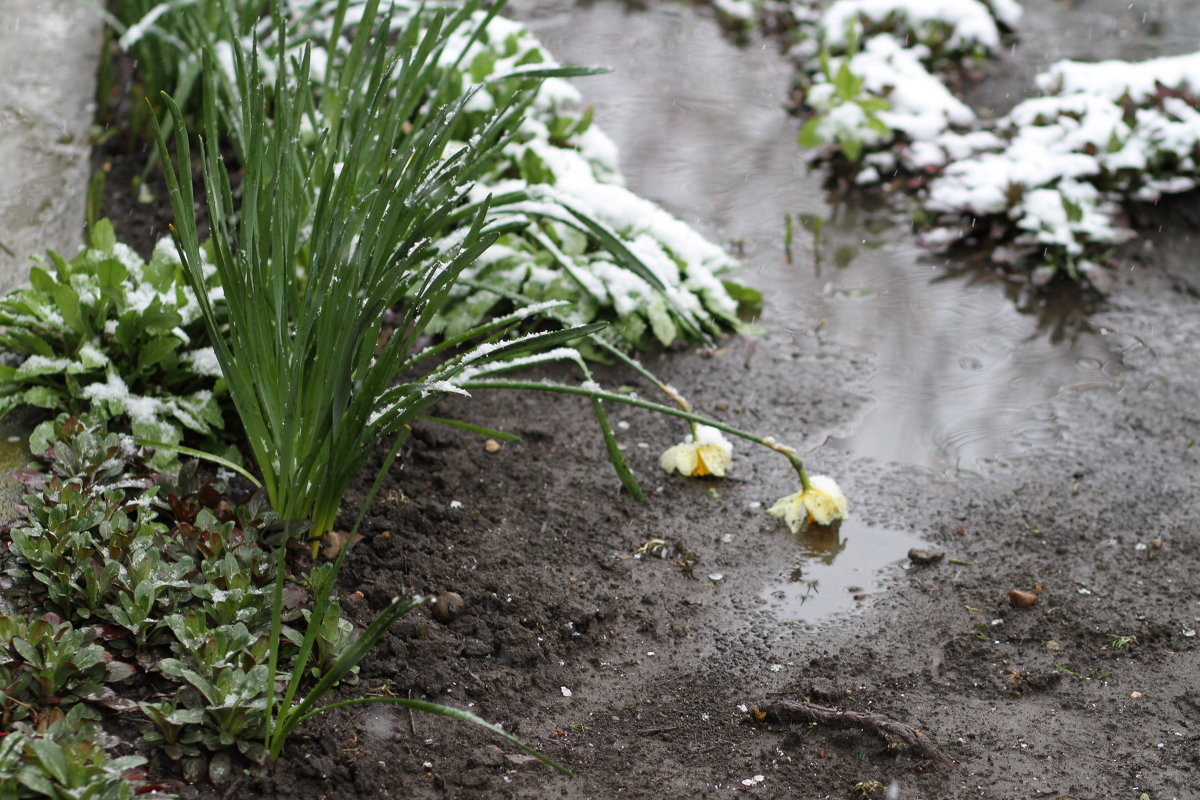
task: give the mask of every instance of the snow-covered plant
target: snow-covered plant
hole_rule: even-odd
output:
[[[0,366],[0,417],[19,406],[30,406],[50,412],[88,413],[97,418],[119,420],[137,436],[178,444],[186,432],[211,444],[224,423],[218,399],[220,371],[206,335],[192,290],[178,282],[179,260],[165,240],[148,262],[114,238],[111,225],[104,219],[92,230],[91,245],[68,262],[52,251],[47,264],[32,267],[29,286],[15,290],[0,300],[0,347],[20,362]],[[220,309],[221,291],[207,281],[203,285],[209,303]]]
[[[834,61],[827,46],[819,54],[820,74],[809,87],[805,96],[805,103],[814,112],[799,131],[798,143],[805,148],[816,148],[826,144],[836,146],[849,162],[858,162],[865,148],[880,146],[891,139],[892,131],[877,114],[891,108],[888,101],[864,89],[864,79],[853,70],[852,63],[857,50],[857,36],[851,32],[845,54]]]
[[[940,74],[962,70],[969,61],[979,60],[999,48],[1003,30],[1015,24],[1021,9],[1009,0],[986,3],[976,0],[916,2],[909,0],[837,0],[801,27],[801,43],[792,51],[800,72],[799,82],[806,90],[800,112],[813,115],[802,130],[802,146],[840,146],[835,132],[852,142],[855,152],[867,151],[856,181],[868,185],[895,173],[898,167],[922,169],[926,143],[941,135],[974,124],[974,112],[950,92]],[[849,108],[845,98],[853,88],[855,96],[870,98],[872,110]]]
[[[1001,42],[1001,28],[1011,28],[1020,17],[1021,9],[1014,0],[836,0],[823,11],[817,25],[817,40],[839,52],[852,49],[848,28],[860,29],[864,38],[885,34],[909,47],[921,46],[925,54],[924,61],[928,68],[936,69],[949,65],[961,67],[966,58],[980,58],[998,48]]]
[[[482,199],[492,196],[488,220],[510,231],[456,285],[429,331],[453,335],[513,309],[508,293],[568,301],[570,306],[556,314],[573,325],[607,320],[628,346],[648,347],[680,340],[707,344],[722,332],[739,329],[739,300],[748,297],[743,287],[722,280],[738,264],[722,250],[653,203],[628,192],[617,169],[615,145],[595,127],[576,90],[561,79],[551,78],[535,90],[517,135],[469,177],[477,184],[468,206],[447,217],[440,230],[429,232],[436,247],[450,253]],[[373,0],[298,0],[280,6],[278,15],[248,21],[246,11],[262,4],[239,0],[237,19],[212,19],[200,9],[187,6],[163,12],[162,6],[147,7],[142,0],[121,0],[119,12],[123,44],[144,49],[147,58],[172,58],[175,63],[160,69],[186,90],[190,104],[179,103],[188,120],[199,117],[198,92],[192,91],[201,51],[207,48],[225,68],[216,81],[229,100],[217,110],[240,158],[245,161],[247,135],[235,109],[241,89],[232,72],[235,42],[249,50],[252,30],[260,45],[268,95],[276,66],[295,83],[299,48],[286,42],[314,41],[308,75],[314,107],[302,114],[297,137],[309,147],[318,147],[317,133],[345,111],[347,91],[366,96],[370,75],[355,68],[354,45],[363,13],[376,8]],[[472,94],[455,122],[442,153],[448,158],[481,133],[494,108],[531,78],[559,66],[526,27],[483,11],[473,14],[471,31],[454,31],[444,57],[426,63],[425,88],[436,87],[442,102]],[[391,35],[396,36],[413,21],[423,26],[419,4],[405,0],[382,0],[378,14],[390,14]],[[294,198],[312,212],[317,198]],[[304,240],[313,228],[309,218],[297,234]],[[431,97],[424,96],[413,108],[427,107]],[[365,84],[351,87],[352,74]]]
[[[1103,274],[1094,263],[1107,249],[1135,235],[1124,222],[1123,204],[1135,201],[1154,202],[1164,195],[1188,191],[1200,184],[1200,80],[1194,78],[1200,68],[1200,53],[1133,63],[1118,61],[1095,63],[1060,61],[1036,79],[1046,95],[1021,102],[987,134],[946,140],[944,168],[930,181],[926,205],[946,227],[931,235],[943,243],[972,235],[962,218],[981,219],[1014,232],[1016,248],[1008,258],[1030,257],[1046,266],[1037,274],[1045,279],[1060,270],[1075,278],[1086,277],[1096,283]]]
[[[618,339],[632,346],[668,345],[679,339],[697,343],[739,326],[737,288],[720,279],[738,265],[729,255],[653,203],[625,189],[616,161],[616,147],[592,122],[590,109],[580,110],[580,94],[570,83],[552,77],[541,85],[514,140],[504,148],[491,168],[479,178],[473,197],[495,196],[491,214],[515,228],[481,256],[479,263],[467,269],[433,328],[455,334],[481,322],[487,315],[510,311],[512,293],[536,300],[564,300],[570,304],[555,315],[569,324],[608,321]],[[486,26],[464,55],[463,93],[482,80],[486,100],[474,100],[467,109],[465,129],[454,134],[464,140],[483,122],[483,110],[513,91],[517,75],[532,68],[556,66],[552,56],[524,26],[497,17]]]

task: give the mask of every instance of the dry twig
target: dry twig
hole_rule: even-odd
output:
[[[872,730],[886,740],[899,739],[923,755],[946,765],[954,764],[953,759],[931,742],[919,729],[875,713],[855,711],[847,708],[833,708],[802,701],[783,700],[753,709],[757,720],[785,724],[814,722],[847,727],[864,727]]]

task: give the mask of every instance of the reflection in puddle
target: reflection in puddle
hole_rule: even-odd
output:
[[[782,621],[798,621],[811,622],[851,608],[856,598],[864,598],[881,589],[885,578],[880,569],[906,558],[907,551],[914,547],[927,547],[926,543],[910,533],[866,525],[851,518],[838,528],[814,526],[804,533],[794,536],[797,545],[796,558],[768,580],[763,595],[771,612]]]
[[[1116,386],[1127,371],[1126,356],[1140,344],[1116,331],[1093,330],[1074,290],[1068,296],[1048,294],[1021,309],[1018,289],[982,272],[953,274],[955,264],[935,263],[905,229],[874,229],[856,214],[835,209],[812,237],[813,256],[806,262],[811,280],[821,282],[815,301],[821,320],[815,328],[806,318],[789,330],[798,343],[811,338],[838,345],[869,360],[875,366],[868,388],[870,399],[864,410],[827,441],[860,456],[939,469],[981,470],[992,459],[1024,453],[1057,442],[1061,427],[1050,402],[1067,386]],[[798,298],[804,296],[798,268],[789,279]],[[853,250],[853,258],[828,258],[840,248]],[[811,293],[803,302],[814,303]]]
[[[800,124],[782,110],[792,72],[771,43],[738,48],[723,38],[716,22],[685,6],[662,3],[636,12],[615,1],[584,5],[544,0],[520,5],[536,33],[561,60],[580,64],[617,66],[614,73],[577,82],[602,128],[615,140],[630,188],[656,201],[715,241],[736,242],[748,268],[738,276],[768,296],[765,325],[789,331],[800,355],[832,344],[844,357],[870,365],[865,409],[838,430],[797,432],[811,448],[824,442],[859,456],[914,465],[938,471],[982,471],[997,458],[1028,453],[1058,442],[1062,427],[1051,402],[1066,387],[1119,385],[1128,364],[1148,355],[1136,340],[1115,331],[1092,330],[1075,293],[1060,304],[1022,299],[1014,287],[961,262],[934,257],[917,244],[909,225],[849,206],[827,206],[819,172],[809,172],[795,139]]]

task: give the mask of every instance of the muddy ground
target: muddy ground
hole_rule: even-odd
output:
[[[477,438],[443,427],[421,426],[387,479],[344,576],[345,604],[360,623],[404,587],[463,596],[463,614],[444,624],[423,610],[395,624],[348,693],[399,695],[459,705],[503,725],[577,773],[563,779],[482,730],[380,706],[334,711],[301,730],[271,775],[186,792],[208,798],[582,798],[855,797],[855,785],[877,781],[900,798],[1188,798],[1200,796],[1200,673],[1195,632],[1200,626],[1200,477],[1200,346],[1198,224],[1194,195],[1141,212],[1143,237],[1115,255],[1120,277],[1111,296],[1064,335],[1111,336],[1104,380],[1069,382],[1028,413],[1051,413],[1054,434],[963,470],[860,456],[834,435],[879,399],[873,354],[825,334],[824,306],[804,294],[769,296],[761,336],[729,338],[718,350],[651,355],[645,362],[702,408],[741,426],[803,444],[811,470],[836,476],[850,498],[852,519],[842,531],[795,538],[762,508],[798,487],[780,457],[739,442],[732,477],[719,483],[665,476],[656,465],[659,452],[683,438],[685,426],[641,412],[609,409],[650,499],[639,504],[620,491],[588,407],[577,399],[504,393],[446,402],[439,412],[522,436],[493,453]],[[803,604],[772,603],[780,575],[811,570],[853,536],[872,536],[870,549],[891,553],[886,531],[906,542],[858,587],[818,586],[842,612],[812,617]],[[807,700],[911,723],[954,760],[947,766],[856,726],[753,724],[752,709],[782,699]],[[946,552],[944,561],[922,567],[902,557],[911,538]],[[634,554],[653,537],[670,542],[666,559]],[[770,268],[748,271],[748,280],[772,290]],[[1038,595],[1028,608],[1009,603],[1014,588]],[[638,382],[614,370],[602,376],[612,384]],[[983,270],[956,280],[991,282]],[[852,272],[821,278],[852,285]],[[116,200],[108,213],[129,220]]]

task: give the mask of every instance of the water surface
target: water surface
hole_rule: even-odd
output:
[[[615,67],[614,73],[577,82],[587,101],[597,106],[596,122],[616,141],[630,188],[657,201],[716,241],[740,246],[748,268],[740,276],[769,297],[765,325],[786,330],[802,345],[820,339],[873,366],[865,410],[840,429],[814,433],[818,442],[862,456],[948,472],[984,472],[993,460],[1054,445],[1061,427],[1051,400],[1066,386],[1116,384],[1124,371],[1122,351],[1137,343],[1116,331],[1094,331],[1072,297],[1058,305],[1028,298],[984,270],[934,257],[917,244],[907,224],[887,215],[828,205],[820,174],[809,170],[795,141],[799,123],[782,109],[792,70],[769,42],[737,47],[723,36],[717,23],[691,7],[661,3],[640,11],[612,1],[582,5],[560,2],[519,6],[540,38],[562,61]],[[785,251],[785,213],[801,221],[789,253]],[[1024,63],[1038,67],[1064,54],[1056,49]]]

